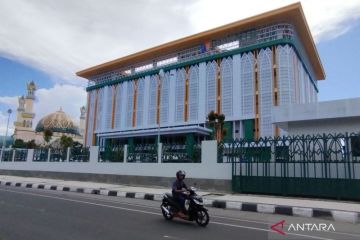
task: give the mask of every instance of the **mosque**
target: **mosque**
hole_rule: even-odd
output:
[[[78,127],[72,120],[61,108],[57,111],[43,117],[37,124],[34,131],[33,122],[35,115],[33,108],[35,98],[36,84],[32,81],[27,84],[27,94],[20,97],[18,99],[17,117],[14,123],[15,128],[13,138],[14,140],[21,139],[26,142],[34,140],[36,144],[41,145],[45,144],[44,135],[44,130],[48,129],[52,131],[53,135],[51,138],[50,143],[51,143],[59,139],[64,135],[71,137],[75,141],[82,143],[85,123],[86,113],[85,107],[80,108],[81,115],[80,116],[80,124]]]

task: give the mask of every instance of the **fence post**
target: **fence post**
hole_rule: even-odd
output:
[[[51,152],[51,148],[48,148],[48,157],[47,161],[50,162]]]
[[[352,178],[351,173],[352,173],[351,168],[351,163],[350,165],[351,157],[350,159],[351,145],[351,140],[349,141],[350,136],[349,138],[348,132],[346,132],[345,143],[346,147],[345,148],[346,160],[348,163],[348,173],[349,171],[348,178],[350,179]]]
[[[66,161],[69,162],[70,158],[70,154],[71,148],[69,147],[68,146],[67,151]]]
[[[98,162],[99,152],[99,146],[91,146],[90,149],[90,158],[89,162],[92,163],[96,163]]]
[[[5,148],[6,147],[2,146],[0,154],[0,163],[2,160],[3,153],[5,149]]]
[[[16,161],[15,160],[15,157],[16,151],[14,148],[12,151],[13,152],[12,157],[12,162]]]
[[[128,146],[126,143],[124,146],[124,151],[123,162],[126,163],[127,161],[128,150]]]
[[[34,149],[28,149],[27,152],[27,157],[26,162],[32,162],[34,154]]]
[[[162,160],[162,143],[158,143],[158,154],[157,152],[158,158],[158,163],[161,164]]]

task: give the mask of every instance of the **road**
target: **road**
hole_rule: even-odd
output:
[[[203,239],[209,240],[214,239],[347,239],[360,239],[360,225],[341,223],[310,218],[303,218],[229,210],[210,208],[209,212],[211,217],[210,224],[205,228],[197,226],[196,223],[179,220],[167,221],[163,219],[159,207],[159,202],[153,201],[96,195],[91,195],[78,193],[31,189],[6,186],[0,186],[0,240],[33,240],[43,239],[52,240],[80,239],[78,240],[123,239]],[[285,230],[289,223],[320,223],[333,224],[336,230],[335,232],[323,232],[311,231],[293,232],[285,231],[287,235],[281,235],[271,230],[270,226],[285,219]]]

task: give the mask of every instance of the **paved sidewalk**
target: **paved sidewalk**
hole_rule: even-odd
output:
[[[203,196],[205,205],[213,207],[265,213],[289,215],[297,216],[322,218],[345,222],[356,223],[360,223],[360,203],[319,199],[309,199],[289,197],[284,197],[237,194],[222,194],[204,191],[198,191],[197,193]],[[35,178],[0,175],[0,185],[64,191],[69,191],[93,194],[134,198],[159,201],[162,199],[162,195],[166,192],[170,192],[170,189],[166,188],[137,187],[131,186],[103,183],[75,181],[67,181],[55,179]]]

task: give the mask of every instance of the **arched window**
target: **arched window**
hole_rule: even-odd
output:
[[[255,108],[254,103],[254,57],[253,55],[250,51],[249,53],[242,55],[241,60],[240,68],[241,77],[240,75],[241,83],[241,90],[242,102],[241,100],[242,108],[241,106],[242,111],[242,115],[245,116],[252,118],[254,117]]]
[[[115,112],[114,125],[115,129],[119,129],[121,128],[121,124],[122,106],[122,100],[121,102],[122,96],[122,90],[123,86],[122,84],[118,84],[116,87],[115,96]]]
[[[217,67],[217,63],[214,61],[206,63],[206,82],[207,86],[206,87],[206,116],[211,111],[215,111],[216,113],[216,108],[217,86],[216,79]]]
[[[225,59],[222,59],[221,64],[221,112],[227,117],[231,117],[233,112],[232,100],[233,98],[233,62],[231,57],[229,57]]]
[[[113,88],[112,86],[108,86],[107,89],[106,106],[105,126],[105,129],[111,129],[112,121],[112,113],[113,95]]]
[[[132,123],[133,107],[134,88],[134,81],[130,81],[128,82],[127,97],[127,101],[126,118],[126,127],[132,127]]]
[[[144,99],[144,78],[140,78],[137,83],[137,89],[136,112],[136,126],[138,127],[143,125],[143,117]]]
[[[104,105],[103,103],[105,99],[104,98],[104,88],[102,88],[98,90],[97,103],[96,124],[96,129],[97,131],[102,130],[103,126],[102,125],[102,117],[104,109],[103,106]]]
[[[168,123],[169,115],[169,92],[170,76],[170,72],[165,72],[165,75],[161,83],[161,90],[160,95],[161,93],[160,106],[160,120],[161,124],[165,124]]]
[[[176,70],[176,89],[175,117],[175,121],[178,122],[183,122],[184,120],[184,110],[185,90],[185,69],[183,68]]]
[[[259,65],[259,86],[260,106],[259,111],[260,109],[260,136],[262,137],[269,136],[273,136],[273,128],[271,120],[271,109],[273,105],[273,87],[272,80],[273,82],[272,73],[273,75],[272,68],[272,51],[268,48],[265,49],[267,50],[261,49],[258,57]]]
[[[156,119],[157,101],[157,75],[152,75],[150,78],[150,89],[149,100],[148,119],[148,123],[150,126],[156,124]]]
[[[199,67],[198,65],[194,65],[190,67],[189,74],[189,100],[188,98],[189,104],[189,108],[188,112],[189,120],[192,121],[196,121],[198,120],[199,96]]]

